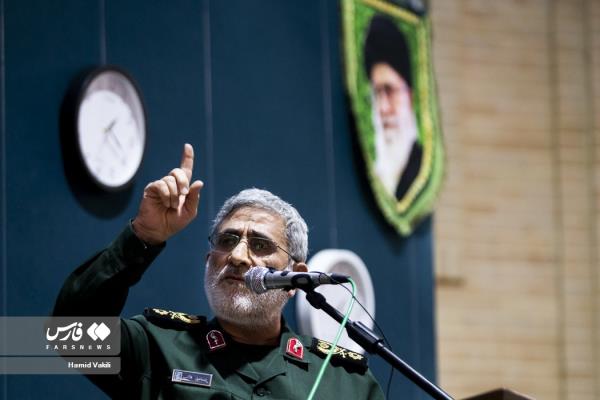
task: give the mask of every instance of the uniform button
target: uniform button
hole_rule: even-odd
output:
[[[267,395],[271,393],[265,388],[263,387],[259,387],[255,389],[255,394],[258,396],[262,396],[260,397]]]

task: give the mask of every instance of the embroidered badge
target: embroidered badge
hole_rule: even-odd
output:
[[[184,313],[165,310],[154,308],[150,310],[157,315],[169,318],[173,320],[178,320],[187,324],[194,324],[201,323],[202,320],[199,317],[190,315]]]
[[[336,346],[333,350],[332,361],[336,361],[357,366],[357,367],[366,368],[367,364],[367,358],[361,354],[349,350],[342,347]],[[332,347],[331,343],[319,339],[313,338],[311,349],[313,352],[323,357],[327,355]]]
[[[144,315],[148,320],[156,325],[166,328],[173,329],[196,329],[205,325],[206,321],[205,317],[182,313],[154,308],[145,308]]]
[[[287,343],[286,352],[288,354],[298,359],[302,360],[303,358],[304,352],[304,348],[302,344],[299,339],[295,338],[290,338]]]
[[[333,351],[333,354],[338,356],[342,358],[346,358],[351,359],[357,361],[362,361],[364,358],[364,356],[358,353],[353,352],[347,349],[338,346],[337,345]],[[321,340],[317,340],[316,349],[324,354],[328,354],[332,346],[332,344],[328,342]]]
[[[172,373],[172,382],[183,383],[200,386],[211,387],[213,374],[196,372],[174,369]]]
[[[222,348],[226,346],[226,343],[223,335],[220,331],[216,330],[212,330],[207,333],[206,337],[207,341],[210,351],[213,351]]]

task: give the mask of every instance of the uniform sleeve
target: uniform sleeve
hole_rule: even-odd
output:
[[[151,263],[166,245],[148,246],[137,237],[129,224],[108,247],[94,256],[70,274],[59,293],[53,311],[53,316],[118,316],[123,309],[130,287],[137,283]],[[89,375],[88,378],[112,398],[126,398],[128,393],[135,392],[137,385],[131,383],[139,382],[149,365],[148,354],[148,338],[140,323],[134,320],[121,319],[121,371],[119,375]]]
[[[147,268],[166,245],[150,246],[143,243],[134,233],[129,224],[106,249],[98,253],[70,274],[60,291],[54,307],[53,316],[117,316],[121,313],[128,294],[129,288],[138,282]]]

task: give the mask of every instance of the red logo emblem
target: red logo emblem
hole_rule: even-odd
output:
[[[216,330],[211,330],[206,336],[207,341],[210,351],[212,351],[226,346],[226,343],[223,335],[220,331]]]
[[[286,352],[288,354],[298,359],[302,360],[303,358],[304,348],[302,344],[299,339],[295,338],[290,338],[287,343]]]

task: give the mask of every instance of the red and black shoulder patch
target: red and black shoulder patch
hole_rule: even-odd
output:
[[[332,365],[339,365],[352,368],[364,372],[368,368],[367,359],[364,355],[352,351],[335,345],[331,359]],[[315,338],[313,338],[310,350],[314,353],[324,358],[325,358],[333,346],[332,343]]]
[[[192,315],[183,313],[153,308],[146,308],[144,311],[144,317],[149,321],[156,325],[164,328],[179,329],[199,328],[206,325],[206,318],[203,316]]]

